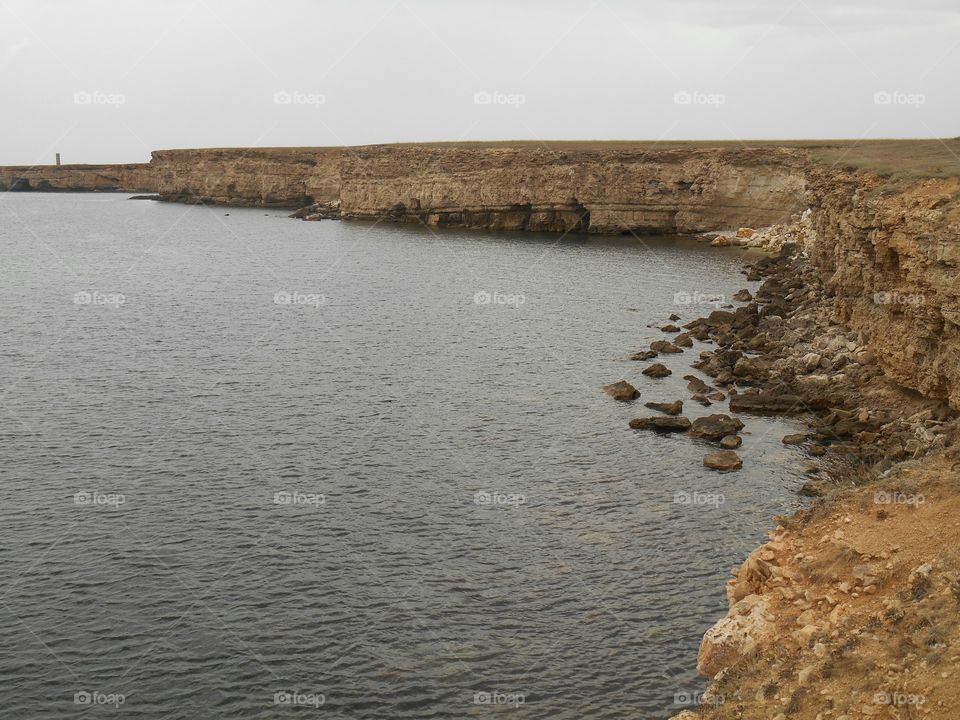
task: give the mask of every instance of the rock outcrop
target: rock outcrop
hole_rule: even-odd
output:
[[[12,166],[0,167],[0,192],[36,191],[47,192],[108,192],[151,193],[157,191],[156,167],[151,164],[119,164],[115,165]]]

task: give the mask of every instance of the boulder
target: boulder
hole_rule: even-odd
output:
[[[694,393],[700,393],[705,394],[713,389],[699,378],[692,375],[687,375],[683,378],[688,381],[687,389]]]
[[[756,230],[752,228],[746,227],[742,227],[737,230],[736,235],[737,238],[746,239],[751,239],[756,234]]]
[[[670,354],[683,352],[683,350],[667,340],[659,340],[651,343],[650,350],[654,352]]]
[[[683,402],[678,400],[670,403],[652,402],[644,403],[645,407],[662,413],[665,415],[675,416],[681,414],[683,407]]]
[[[715,310],[706,318],[706,325],[713,327],[717,327],[723,325],[732,325],[736,318],[735,314],[725,310]]]
[[[740,447],[742,444],[742,438],[736,435],[728,435],[721,438],[719,443],[720,447],[727,450],[733,450]]]
[[[753,297],[749,290],[745,288],[743,288],[733,295],[733,299],[740,302],[748,302],[753,300]]]
[[[615,400],[621,402],[628,402],[634,399],[640,395],[639,391],[628,382],[622,380],[615,383],[609,384],[603,387],[604,392]]]
[[[798,445],[802,444],[807,441],[807,436],[804,434],[790,434],[783,437],[782,441],[784,445]]]
[[[688,430],[691,426],[691,421],[687,418],[682,416],[678,417],[670,416],[655,416],[644,418],[636,418],[630,421],[629,425],[632,429],[639,430],[651,430],[662,433],[677,432],[683,432]]]
[[[673,372],[660,363],[656,363],[641,371],[644,375],[655,378],[662,378],[671,375]]]
[[[651,359],[658,356],[658,352],[649,350],[639,352],[631,356],[631,360],[638,361],[643,361]]]
[[[731,450],[722,450],[717,452],[706,455],[703,460],[703,464],[708,468],[723,471],[734,471],[742,468],[742,460],[736,453]]]
[[[718,413],[696,419],[692,424],[690,434],[691,438],[718,441],[725,436],[734,435],[745,426],[739,419]]]
[[[675,325],[669,324],[661,327],[661,331],[667,333],[680,333],[680,328]]]

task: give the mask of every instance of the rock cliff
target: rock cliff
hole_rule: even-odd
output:
[[[459,144],[369,146],[350,148],[300,148],[176,150],[154,152],[151,163],[157,171],[157,191],[166,200],[253,205],[301,206],[311,203],[338,203],[343,218],[423,222],[429,225],[536,231],[610,233],[691,233],[739,224],[766,225],[782,220],[801,207],[804,184],[802,152],[776,147],[748,150],[725,147],[646,147],[638,145],[601,144],[594,147],[560,143],[555,149],[533,145]]]
[[[810,216],[817,233],[806,249],[815,265],[822,270],[833,299],[837,320],[860,333],[875,354],[887,377],[930,398],[944,399],[955,409],[960,409],[960,273],[960,178],[930,179],[894,184],[872,175],[815,167],[808,171],[807,203],[814,209]]]
[[[114,164],[116,165],[12,166],[0,167],[0,191],[38,191],[55,192],[59,191],[92,192],[106,191],[121,192],[156,192],[155,167],[151,164]]]

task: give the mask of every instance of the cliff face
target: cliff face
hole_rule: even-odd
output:
[[[155,168],[150,164],[119,164],[115,165],[13,166],[0,167],[0,191],[45,191],[49,192],[64,191],[87,192],[109,191],[130,192],[156,192]]]
[[[804,181],[801,155],[794,149],[766,148],[747,151],[730,148],[645,149],[633,147],[551,149],[534,146],[434,145],[398,145],[331,149],[245,149],[156,151],[152,161],[158,173],[158,191],[164,199],[251,205],[298,205],[339,202],[342,217],[422,222],[433,225],[540,231],[581,231],[597,233],[687,233],[741,225],[765,225],[783,220],[800,207]]]
[[[247,206],[301,207],[312,202],[333,201],[339,198],[339,167],[342,150],[334,148],[252,148],[248,149],[213,149],[156,151],[152,153],[151,165],[156,169],[157,191],[164,200],[183,202],[199,202]]]
[[[552,149],[533,146],[384,146],[355,149],[343,155],[340,196],[341,211],[345,217],[372,218],[388,213],[397,220],[419,220],[428,224],[506,229],[591,232],[596,233],[688,233],[742,225],[766,225],[783,220],[800,207],[804,180],[796,152],[785,149],[766,149],[756,152],[725,148],[670,149],[660,150],[592,148]]]
[[[878,177],[815,167],[808,172],[808,198],[817,237],[807,249],[815,265],[823,270],[839,321],[862,333],[889,379],[929,397],[945,399],[954,409],[960,409],[960,200],[960,178],[922,180],[891,189]]]

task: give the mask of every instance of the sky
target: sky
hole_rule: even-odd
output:
[[[49,164],[60,151],[64,162],[144,162],[153,148],[348,145],[411,141],[623,139],[627,140],[936,137],[960,137],[960,2],[956,0],[353,0],[231,0],[0,0],[0,164]]]

